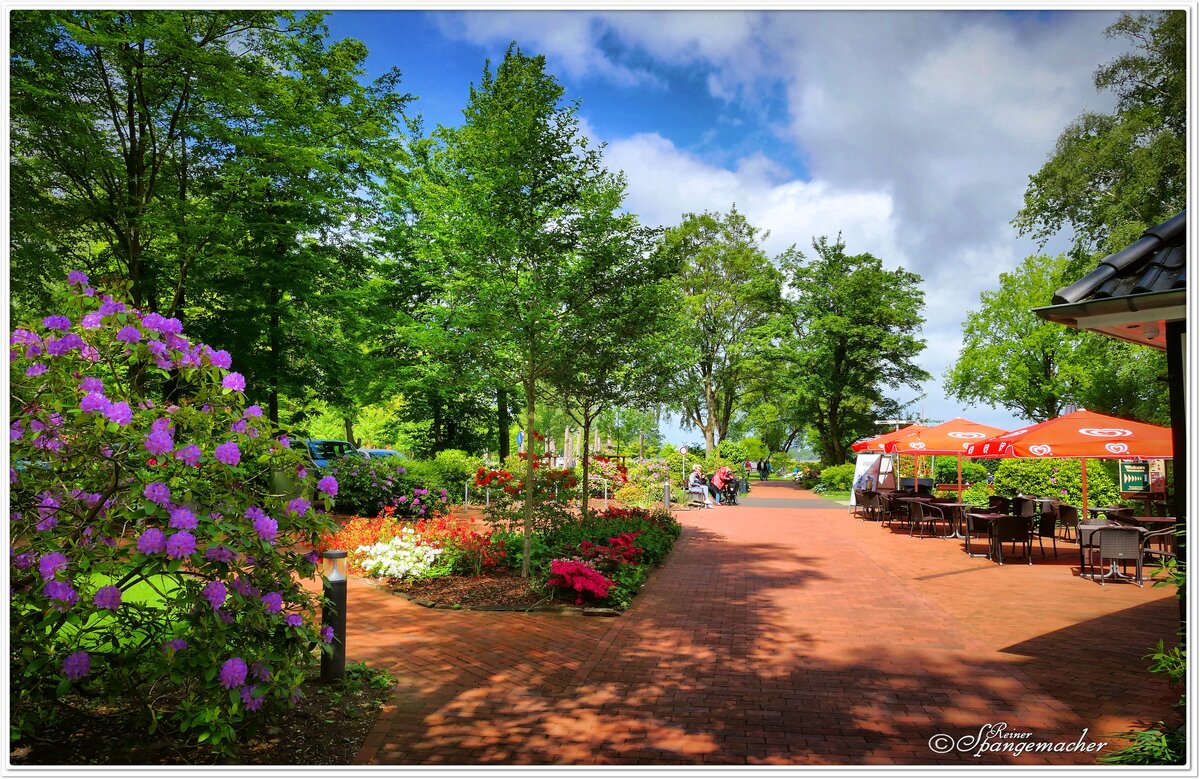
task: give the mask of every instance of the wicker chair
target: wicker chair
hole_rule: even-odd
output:
[[[859,518],[863,518],[865,514],[864,506],[865,498],[865,490],[860,488],[856,488],[852,490],[854,497],[854,503],[853,514]]]
[[[964,514],[964,550],[969,557],[990,557],[990,540],[989,544],[989,551],[981,555],[971,552],[973,539],[981,537],[990,539],[991,526],[991,520],[973,516],[969,514]]]
[[[1012,543],[1014,547],[1019,544],[1024,548],[1024,556],[1028,564],[1032,565],[1032,525],[1031,518],[1009,515],[1000,517],[992,521],[990,539],[993,553],[998,564],[1003,565],[1003,544],[1007,542]]]
[[[1022,496],[1016,496],[1012,502],[1012,515],[1020,517],[1035,517],[1037,514],[1036,504],[1033,499]]]
[[[872,491],[865,491],[862,504],[863,514],[863,519],[870,521],[877,521],[881,520],[882,504],[881,497],[879,493]]]
[[[1143,558],[1144,562],[1163,563],[1176,557],[1176,532],[1174,527],[1151,532],[1143,536]]]
[[[1107,578],[1130,579],[1118,571],[1117,565],[1131,562],[1135,563],[1135,582],[1142,588],[1142,561],[1144,551],[1142,533],[1139,529],[1117,526],[1106,526],[1093,533],[1098,550],[1099,560],[1102,567],[1107,559],[1111,567],[1109,573],[1096,576],[1102,586]]]
[[[1010,508],[1010,498],[998,495],[993,495],[988,498],[988,509],[989,513],[1007,514]]]
[[[1043,543],[1043,539],[1049,537],[1052,541],[1052,547],[1055,559],[1057,558],[1056,537],[1057,516],[1055,512],[1051,511],[1047,511],[1033,518],[1032,527],[1032,536],[1037,538],[1039,545],[1039,550],[1043,558],[1045,556]]]
[[[1063,530],[1065,539],[1070,540],[1073,534],[1077,539],[1078,535],[1079,515],[1079,509],[1074,506],[1066,504],[1060,504],[1058,508],[1058,524]]]
[[[945,524],[947,520],[944,511],[938,506],[918,501],[913,501],[909,503],[910,509],[910,537],[915,529],[919,529],[921,538],[925,537],[925,527],[929,528],[930,536],[937,536],[937,523]]]

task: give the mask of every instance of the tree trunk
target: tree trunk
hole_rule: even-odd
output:
[[[531,552],[531,540],[533,527],[534,493],[533,463],[534,453],[532,434],[535,423],[535,380],[530,376],[525,382],[526,406],[526,428],[525,432],[526,446],[525,491],[523,553],[521,574],[522,578],[529,578],[529,559]]]
[[[268,292],[269,326],[268,330],[269,360],[271,379],[268,400],[268,416],[273,424],[279,425],[279,393],[281,354],[280,335],[280,311],[281,293],[278,287],[272,286]]]
[[[585,409],[582,414],[583,420],[582,435],[582,466],[581,515],[586,520],[589,508],[590,488],[589,480],[590,468],[590,443],[589,436],[592,420]]]
[[[344,416],[344,424],[346,437],[346,441],[357,447],[359,443],[354,439],[353,424],[352,416],[349,413]]]
[[[639,459],[645,459],[645,434],[643,429],[639,433]]]
[[[496,389],[497,402],[498,446],[499,459],[501,463],[510,455],[509,437],[510,419],[507,390],[499,385]]]

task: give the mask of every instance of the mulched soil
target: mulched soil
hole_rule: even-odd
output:
[[[38,739],[24,739],[9,745],[12,765],[349,765],[370,733],[393,685],[381,689],[359,684],[320,684],[314,679],[303,685],[304,699],[281,717],[262,724],[257,732],[247,734],[232,757],[216,758],[210,750],[194,745],[176,733],[163,731],[150,735],[141,712],[105,710],[77,697],[61,700],[63,716],[59,723],[40,732]]]
[[[573,600],[556,593],[532,588],[529,581],[521,578],[517,572],[503,572],[491,575],[475,576],[451,576],[420,580],[387,580],[382,584],[388,589],[426,606],[470,608],[486,608],[523,610],[531,608],[573,604]]]

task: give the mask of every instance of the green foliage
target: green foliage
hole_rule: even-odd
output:
[[[926,345],[918,336],[923,320],[924,296],[918,275],[901,269],[885,271],[881,260],[870,254],[847,255],[840,235],[832,244],[825,236],[813,241],[814,258],[795,250],[781,260],[787,284],[783,317],[777,321],[776,340],[764,373],[789,397],[789,408],[811,425],[813,440],[825,465],[840,465],[850,457],[850,444],[872,432],[879,413],[892,410],[885,393],[901,386],[916,388],[929,376],[914,360]]]
[[[799,465],[800,471],[793,476],[793,482],[798,484],[805,489],[813,489],[820,482],[822,470],[820,463],[812,462],[801,462]]]
[[[421,474],[409,472],[407,463],[399,458],[368,458],[357,456],[348,456],[332,462],[328,472],[337,479],[340,487],[336,505],[340,512],[356,514],[367,517],[375,517],[386,506],[394,507],[398,517],[414,519],[436,516],[444,511],[448,498],[447,491],[417,477]],[[437,464],[432,464],[423,471],[438,473]]]
[[[819,485],[823,491],[849,491],[852,487],[855,469],[855,465],[851,463],[827,467],[821,471]]]
[[[1186,206],[1187,48],[1187,12],[1180,10],[1125,14],[1105,32],[1107,37],[1124,37],[1134,44],[1135,52],[1124,54],[1095,72],[1097,90],[1109,89],[1118,96],[1114,114],[1084,113],[1063,131],[1049,160],[1029,179],[1024,206],[1012,222],[1022,234],[1032,234],[1042,245],[1066,227],[1075,240],[1073,255],[1079,258],[1075,271],[1090,270],[1092,254],[1114,252],[1138,239],[1142,231],[1181,211]]]
[[[963,344],[956,362],[945,374],[945,391],[960,401],[1002,407],[1035,422],[1061,415],[1069,403],[1103,413],[1160,421],[1169,419],[1167,386],[1156,378],[1166,371],[1164,354],[1074,328],[1065,328],[1037,317],[1031,309],[1049,304],[1056,289],[1074,280],[1072,266],[1068,257],[1030,256],[1013,272],[1000,274],[999,289],[982,291],[979,309],[969,312],[963,327]]]
[[[448,490],[452,494],[461,493],[463,484],[474,480],[477,471],[483,464],[482,458],[470,455],[460,450],[447,449],[438,452],[433,461],[433,465],[438,474],[438,478],[433,482],[438,488]]]
[[[938,456],[934,466],[934,478],[936,483],[953,484],[958,482],[958,458],[950,456],[943,457]],[[986,467],[979,463],[964,458],[961,463],[962,473],[962,480],[964,484],[986,483],[988,474]]]
[[[790,474],[799,463],[787,452],[776,452],[770,455],[770,463],[774,473]]]
[[[679,264],[680,305],[685,321],[680,341],[687,354],[686,367],[678,374],[676,397],[682,397],[682,411],[687,422],[704,432],[706,453],[715,453],[716,442],[726,438],[749,376],[752,355],[759,351],[770,334],[768,326],[779,306],[781,275],[760,246],[767,235],[753,227],[734,205],[728,213],[685,214],[682,224],[667,231],[663,239],[663,250]]]
[[[300,582],[316,573],[315,556],[307,553],[331,527],[326,515],[270,489],[272,472],[292,473],[304,495],[314,495],[313,476],[301,477],[302,455],[279,440],[280,434],[240,392],[240,377],[220,365],[228,356],[179,336],[176,322],[139,314],[89,293],[80,283],[65,295],[60,286],[52,291],[53,313],[69,322],[47,321],[14,331],[16,349],[10,362],[10,416],[16,436],[9,445],[15,467],[10,478],[10,620],[13,732],[30,736],[56,714],[60,699],[71,690],[115,707],[142,700],[148,731],[171,724],[197,741],[225,751],[245,726],[270,712],[288,708],[321,640],[316,598]],[[259,668],[257,677],[232,672],[240,665]],[[169,400],[161,392],[174,382],[179,389]]]
[[[1018,495],[1045,497],[1056,497],[1069,505],[1081,506],[1082,496],[1082,485],[1080,463],[1079,459],[1047,459],[1013,458],[1004,460],[996,471],[994,479],[995,494],[1011,497]],[[1120,498],[1118,486],[1102,464],[1094,460],[1087,460],[1088,506],[1118,505]]]

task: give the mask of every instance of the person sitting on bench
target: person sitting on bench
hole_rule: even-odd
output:
[[[695,464],[689,477],[687,483],[688,492],[702,497],[705,507],[713,508],[713,502],[709,496],[709,485],[703,474],[701,465]]]

